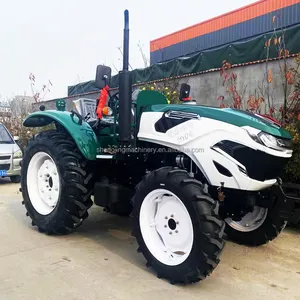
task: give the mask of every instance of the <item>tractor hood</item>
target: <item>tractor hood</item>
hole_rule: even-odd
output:
[[[206,106],[190,105],[185,105],[153,105],[147,108],[145,111],[161,112],[174,111],[180,111],[198,114],[200,117],[209,118],[224,122],[241,127],[244,126],[249,126],[278,137],[290,139],[292,138],[288,131],[278,125],[267,119],[257,115],[251,113],[236,109],[226,108],[219,108]]]

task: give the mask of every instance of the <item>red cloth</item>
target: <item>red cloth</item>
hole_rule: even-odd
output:
[[[97,108],[96,112],[98,119],[102,119],[103,112],[103,108],[106,106],[107,102],[109,86],[105,86],[101,91],[100,93],[100,97]]]

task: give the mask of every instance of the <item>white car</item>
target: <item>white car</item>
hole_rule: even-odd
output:
[[[17,136],[15,137],[12,136],[4,125],[4,124],[0,123],[0,177],[4,178],[5,177],[9,177],[13,183],[19,183],[21,179],[21,168],[20,163],[22,159],[22,152],[20,148],[16,142],[19,138]]]

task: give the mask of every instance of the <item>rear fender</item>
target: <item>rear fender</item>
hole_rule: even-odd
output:
[[[94,132],[91,127],[88,123],[84,121],[80,125],[79,119],[75,114],[72,119],[71,112],[51,110],[43,111],[35,112],[31,114],[24,120],[23,125],[25,127],[41,127],[46,126],[54,122],[60,124],[70,134],[77,145],[78,148],[86,159],[91,160],[95,160],[99,146],[99,142]]]

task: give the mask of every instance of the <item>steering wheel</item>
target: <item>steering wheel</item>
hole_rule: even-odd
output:
[[[119,92],[115,93],[114,95],[110,96],[108,103],[108,107],[110,107],[113,111],[113,113],[116,117],[119,113]]]

